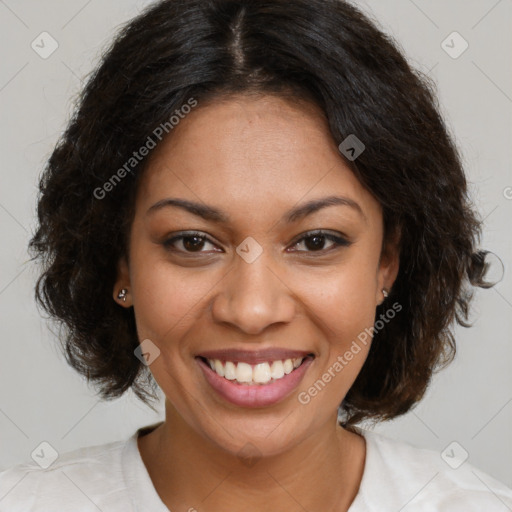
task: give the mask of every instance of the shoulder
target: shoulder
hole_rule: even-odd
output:
[[[455,444],[442,454],[434,450],[419,448],[404,442],[394,440],[372,431],[360,430],[367,443],[367,460],[360,491],[369,510],[386,510],[390,507],[407,507],[407,510],[426,511],[434,510],[438,511],[445,510],[467,512],[487,510],[512,510],[512,490],[489,475],[477,469],[466,460],[466,453],[460,445]]]
[[[67,510],[96,511],[104,505],[106,510],[118,510],[108,506],[120,500],[115,491],[124,487],[123,465],[122,460],[124,449],[131,439],[81,448],[58,455],[56,460],[45,469],[35,462],[19,464],[0,472],[0,511],[19,512],[42,512],[66,509]]]

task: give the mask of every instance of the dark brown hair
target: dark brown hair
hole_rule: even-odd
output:
[[[41,177],[38,210],[39,226],[30,243],[33,259],[40,258],[45,266],[36,286],[36,299],[64,330],[62,337],[65,359],[99,389],[103,399],[116,398],[130,388],[150,406],[157,386],[147,368],[133,355],[138,343],[133,310],[120,307],[112,298],[118,259],[127,253],[129,228],[133,218],[135,191],[148,159],[142,159],[99,199],[97,193],[145,142],[150,135],[193,97],[200,105],[231,94],[265,93],[306,99],[322,109],[337,145],[353,133],[366,147],[356,161],[347,161],[362,184],[377,198],[383,209],[386,238],[401,232],[400,271],[389,296],[375,313],[378,318],[391,303],[398,302],[403,310],[375,334],[367,362],[340,407],[348,427],[364,419],[390,419],[408,411],[424,394],[434,370],[447,364],[456,352],[451,326],[455,321],[466,327],[473,286],[485,287],[485,252],[476,249],[482,227],[468,198],[466,180],[457,151],[440,116],[433,86],[428,78],[410,67],[392,40],[375,27],[369,19],[347,2],[334,0],[167,0],[155,3],[118,33],[82,92],[70,123],[54,150]]]

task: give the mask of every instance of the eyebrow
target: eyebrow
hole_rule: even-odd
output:
[[[367,218],[359,204],[352,199],[341,196],[328,196],[328,197],[312,200],[290,210],[283,215],[283,220],[288,223],[295,222],[324,208],[331,206],[347,206],[358,212],[366,222]],[[187,211],[206,220],[218,223],[227,223],[231,220],[229,216],[218,209],[214,207],[183,199],[173,198],[167,198],[159,201],[150,207],[146,213],[147,216],[167,207],[177,207]]]

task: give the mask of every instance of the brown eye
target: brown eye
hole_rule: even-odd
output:
[[[305,240],[305,245],[307,249],[315,251],[318,250],[322,250],[327,239],[324,235],[311,235],[313,236],[306,237]]]
[[[200,250],[204,246],[205,240],[204,238],[196,236],[190,236],[186,237],[183,237],[183,247],[188,251],[196,251]]]
[[[202,250],[207,243],[215,247],[213,243],[205,236],[199,233],[186,233],[171,238],[163,243],[164,247],[177,252],[188,253],[199,253],[208,252]]]
[[[352,245],[349,241],[344,238],[331,234],[320,231],[307,234],[296,242],[295,241],[294,248],[303,244],[306,250],[298,250],[298,252],[320,252],[332,250],[338,247]],[[325,245],[326,241],[331,242],[331,245],[326,250]]]

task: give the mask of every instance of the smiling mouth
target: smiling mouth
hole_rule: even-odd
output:
[[[216,394],[224,400],[239,407],[250,408],[268,407],[283,401],[295,391],[315,360],[315,354],[304,351],[279,348],[267,348],[256,351],[233,349],[211,350],[197,354],[195,358],[207,384]]]
[[[249,386],[263,386],[271,384],[282,379],[304,364],[306,360],[315,358],[313,354],[308,354],[303,356],[291,358],[270,360],[252,364],[240,361],[239,362],[233,361],[216,359],[198,356],[207,365],[219,376],[229,381],[239,384]]]

